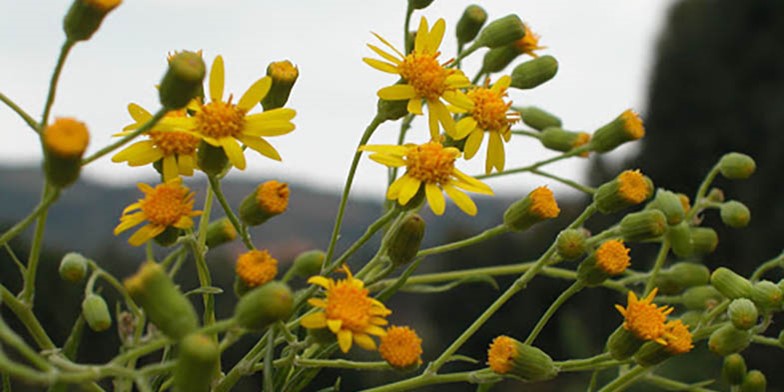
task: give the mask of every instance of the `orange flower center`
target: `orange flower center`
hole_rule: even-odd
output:
[[[454,163],[460,154],[459,150],[451,147],[445,148],[438,142],[430,142],[425,144],[409,148],[406,157],[407,174],[414,178],[426,183],[441,184],[448,183],[451,176],[454,170]]]
[[[287,209],[290,191],[287,184],[272,180],[264,183],[257,188],[256,193],[256,199],[259,206],[265,211],[271,214],[281,214]]]
[[[326,297],[327,305],[325,312],[328,320],[341,320],[342,324],[341,329],[347,329],[353,332],[363,332],[370,324],[372,302],[368,295],[368,290],[365,288],[352,283],[348,280],[339,280],[335,284],[327,293]]]
[[[386,330],[386,335],[382,336],[378,350],[381,356],[391,365],[398,368],[404,368],[416,364],[421,363],[420,357],[422,353],[421,345],[422,341],[417,335],[415,331],[408,327],[392,326]]]
[[[628,109],[621,114],[621,117],[624,124],[624,128],[628,135],[634,140],[642,138],[645,134],[645,131],[642,120],[640,118],[632,109]]]
[[[502,335],[495,338],[488,349],[488,365],[493,371],[500,374],[504,374],[510,371],[512,367],[512,360],[518,354],[513,340],[507,336]]]
[[[194,153],[200,141],[199,138],[184,132],[170,131],[150,131],[148,134],[157,148],[161,150],[165,156],[176,155],[190,155]]]
[[[252,250],[239,256],[237,261],[235,270],[238,276],[250,287],[255,287],[266,283],[274,279],[278,272],[277,265],[277,260],[272,257],[267,250]]]
[[[623,272],[630,264],[629,249],[624,246],[622,241],[618,240],[610,240],[601,244],[595,253],[596,262],[597,266],[606,272],[610,275],[617,275]]]
[[[402,78],[408,82],[415,90],[418,96],[430,100],[438,99],[447,89],[446,78],[454,72],[454,70],[448,70],[435,59],[440,53],[431,54],[414,52],[406,56],[402,63],[398,66],[398,70]]]
[[[72,118],[57,118],[55,122],[45,128],[43,134],[44,143],[47,149],[59,156],[66,157],[77,157],[82,155],[86,148],[89,141],[89,134],[85,124]]]
[[[467,96],[473,101],[474,105],[471,115],[481,128],[487,131],[505,132],[516,119],[508,115],[511,106],[511,102],[507,103],[503,101],[504,91],[500,93],[493,92],[490,88],[480,87],[467,92]]]
[[[645,200],[650,196],[651,192],[650,186],[644,176],[637,170],[626,170],[620,174],[618,178],[619,182],[619,192],[620,196],[629,202],[634,204],[638,204]]]
[[[218,139],[226,137],[236,137],[240,136],[245,125],[245,111],[241,110],[235,105],[231,103],[231,97],[228,102],[211,102],[203,106],[196,116],[197,131],[206,136]]]
[[[694,347],[692,336],[687,325],[683,324],[681,320],[670,321],[666,326],[667,328],[666,338],[667,344],[666,350],[673,354],[682,354],[690,351]]]
[[[673,311],[673,308],[665,306],[659,307],[652,303],[654,297],[657,291],[655,288],[646,298],[640,300],[630,291],[628,305],[625,309],[616,304],[616,307],[623,315],[625,319],[623,327],[641,339],[655,341],[666,346],[667,342],[662,337],[666,331],[665,323],[667,315]]]
[[[193,204],[192,194],[188,189],[183,187],[178,184],[162,184],[157,186],[151,191],[147,193],[145,197],[140,203],[140,207],[146,218],[151,224],[162,226],[173,226],[181,217],[191,215]]]
[[[548,187],[543,186],[537,188],[531,192],[530,196],[532,203],[530,209],[531,212],[541,218],[546,219],[556,218],[560,212],[560,210],[555,200],[552,192]]]

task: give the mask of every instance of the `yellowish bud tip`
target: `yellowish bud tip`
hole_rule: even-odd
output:
[[[507,336],[502,335],[495,338],[488,349],[488,365],[493,371],[499,374],[506,374],[512,369],[512,359],[517,356],[516,346],[513,339]]]
[[[262,285],[274,279],[278,271],[277,265],[278,261],[271,256],[267,250],[252,250],[239,256],[237,261],[235,270],[237,275],[250,287],[254,287]]]
[[[290,191],[287,184],[272,180],[264,183],[257,188],[256,195],[256,199],[258,204],[262,209],[271,214],[279,214],[283,212],[287,209]]]
[[[293,65],[289,60],[285,60],[283,61],[273,62],[269,64],[267,74],[274,80],[278,80],[284,82],[293,83],[298,77],[299,73],[297,67]]]
[[[386,331],[386,335],[381,336],[378,350],[381,357],[385,360],[392,366],[399,369],[421,364],[422,345],[422,340],[413,329],[406,326],[391,326]]]
[[[54,122],[44,129],[43,137],[46,148],[51,152],[60,157],[81,157],[85,150],[89,142],[89,134],[85,124],[72,118],[57,118]]]
[[[625,271],[630,264],[630,257],[629,255],[630,249],[625,246],[621,240],[610,240],[601,244],[595,253],[596,261],[597,266],[612,276],[617,275]]]
[[[559,208],[551,190],[545,186],[542,186],[535,189],[530,195],[532,202],[530,209],[532,213],[544,219],[549,219],[557,217],[560,212],[560,208]]]
[[[90,6],[105,13],[107,13],[111,11],[122,3],[122,0],[83,0],[85,4]]]
[[[631,139],[636,140],[642,138],[645,134],[645,129],[642,121],[638,114],[631,109],[628,109],[621,114],[621,118],[624,125],[624,129]]]
[[[618,178],[619,182],[619,195],[628,202],[634,204],[638,204],[650,197],[652,191],[648,182],[639,170],[626,170],[620,174]]]

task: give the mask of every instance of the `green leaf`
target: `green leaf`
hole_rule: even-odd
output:
[[[187,292],[185,295],[186,296],[194,295],[199,294],[211,294],[215,295],[217,294],[221,294],[224,292],[222,288],[211,286],[207,286],[203,287],[200,287]]]
[[[473,358],[467,356],[461,355],[454,355],[450,357],[449,358],[446,362],[453,362],[457,361],[462,362],[467,362],[473,364],[477,364],[480,362],[479,361]]]
[[[421,293],[438,293],[445,292],[464,284],[478,282],[488,284],[498,291],[499,287],[495,279],[489,275],[477,275],[473,276],[467,277],[438,286],[432,285],[412,285],[403,287],[401,290],[406,292]]]

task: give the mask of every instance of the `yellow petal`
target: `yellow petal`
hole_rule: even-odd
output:
[[[322,287],[328,290],[331,286],[331,280],[323,276],[320,276],[316,275],[318,276],[313,276],[308,279],[306,283],[313,284],[314,284]]]
[[[337,333],[337,338],[340,348],[343,353],[347,353],[350,349],[352,344],[352,332],[348,330],[342,330]]]
[[[326,323],[328,328],[334,333],[338,333],[338,331],[340,331],[342,324],[342,320],[336,319],[327,319]]]
[[[237,108],[247,111],[254,107],[256,105],[260,103],[261,99],[265,97],[271,88],[272,80],[268,75],[254,82],[243,95],[237,103]]]
[[[143,166],[157,161],[163,158],[163,154],[159,149],[150,149],[140,150],[135,154],[127,158],[126,160],[130,166]]]
[[[179,172],[181,175],[192,176],[194,172],[195,165],[195,161],[193,155],[179,155],[177,159]]]
[[[325,308],[327,307],[327,303],[324,299],[320,298],[311,298],[306,302],[312,306],[321,308]]]
[[[370,350],[371,351],[376,350],[376,344],[374,340],[367,334],[363,334],[355,333],[353,336],[353,342],[362,348],[366,350]]]
[[[172,179],[176,178],[179,174],[179,170],[177,165],[177,161],[174,155],[163,156],[163,181],[165,182]]]
[[[505,154],[503,142],[499,133],[497,132],[490,132],[488,144],[488,151],[486,168],[486,172],[488,175],[494,166],[499,172],[502,171],[505,165]]]
[[[455,188],[454,186],[448,184],[443,186],[444,190],[447,194],[462,211],[471,216],[475,216],[477,213],[477,208],[475,204],[471,198],[463,192]]]
[[[218,55],[214,60],[211,68],[209,80],[210,98],[212,102],[216,102],[221,101],[223,95],[224,83],[224,65],[223,61],[222,56]]]
[[[487,185],[480,181],[474,178],[469,176],[456,168],[453,171],[453,175],[459,180],[455,182],[454,181],[453,185],[466,190],[477,193],[492,195],[493,193],[492,189]]]
[[[465,94],[458,90],[452,90],[448,91],[445,91],[442,96],[446,101],[455,107],[456,111],[454,110],[452,111],[461,113],[473,109],[474,105],[473,101]]]
[[[282,160],[279,154],[274,147],[265,140],[261,138],[253,137],[249,137],[243,136],[238,139],[246,145],[252,149],[265,156],[271,159],[278,161]]]
[[[467,136],[472,131],[477,127],[477,122],[473,118],[469,116],[470,117],[465,117],[460,120],[456,123],[455,130],[455,140],[461,140]],[[470,159],[468,156],[466,159]]]
[[[150,140],[143,140],[135,143],[127,147],[121,151],[116,154],[111,158],[112,162],[120,162],[127,161],[131,157],[136,155],[143,154],[148,150],[152,150],[154,147],[154,143]]]
[[[401,158],[395,156],[391,156],[386,154],[381,154],[377,153],[369,156],[369,158],[383,165],[391,167],[401,167],[406,165],[406,162]]]
[[[316,312],[314,313],[308,314],[304,316],[300,319],[300,324],[305,328],[311,329],[322,328],[326,328],[326,316],[324,312]]]
[[[398,196],[398,200],[401,205],[405,205],[415,196],[419,189],[421,185],[421,181],[412,177],[408,175],[404,175],[401,179],[402,183],[400,186],[400,190]]]
[[[392,200],[397,200],[399,196],[400,190],[403,184],[405,184],[407,180],[404,180],[405,175],[395,180],[389,187],[386,195],[387,199]]]
[[[376,325],[372,325],[365,328],[365,333],[378,336],[382,336],[386,335],[386,331],[382,328]],[[379,324],[382,325],[386,325],[386,321],[384,324]]]
[[[397,67],[393,64],[388,63],[383,61],[371,58],[363,58],[362,60],[367,64],[376,69],[380,71],[392,74],[399,74]]]
[[[377,54],[388,61],[396,65],[399,65],[402,61],[394,56],[372,44],[367,44],[367,46]]]
[[[245,119],[246,123],[251,123],[261,121],[261,122],[268,121],[289,121],[293,119],[296,115],[296,111],[292,109],[288,108],[278,108],[270,110],[259,113],[255,113],[250,115],[246,115]]]
[[[444,34],[446,26],[444,19],[441,18],[436,21],[427,37],[426,44],[426,49],[428,53],[436,53],[442,41]]]
[[[448,136],[455,138],[455,124],[454,120],[445,105],[437,100],[428,102],[428,106],[431,110],[431,114],[435,114],[438,120],[441,124],[445,131]]]
[[[445,200],[443,194],[441,190],[437,185],[431,183],[425,184],[425,191],[429,206],[434,213],[439,216],[443,214],[445,210]]]
[[[406,56],[404,55],[392,45],[385,39],[379,35],[373,32],[371,32],[371,33],[389,48],[396,53],[399,57],[400,58],[405,58]]]
[[[467,160],[473,158],[477,152],[481,145],[484,135],[484,131],[476,127],[469,135],[464,146],[464,153]]]
[[[235,139],[230,137],[226,137],[219,139],[221,145],[230,162],[239,170],[244,170],[246,166],[246,163],[243,151],[242,149]]]
[[[135,232],[127,241],[133,246],[139,246],[143,244],[156,236],[165,230],[166,226],[160,226],[149,224],[144,226]]]
[[[137,202],[138,203],[134,203],[128,206],[122,211],[122,215],[124,216],[125,215],[129,212],[135,210],[140,209],[141,205],[141,204]]]
[[[427,21],[425,17],[421,17],[419,26],[417,30],[415,41],[414,52],[426,52],[428,35],[428,25]]]
[[[137,213],[123,216],[121,219],[121,223],[114,229],[113,234],[117,235],[127,230],[132,227],[137,225],[145,220],[145,215],[142,211]]]
[[[267,137],[272,136],[278,136],[290,133],[295,129],[295,125],[291,122],[287,120],[265,120],[263,121],[258,121],[247,123],[243,132],[244,135],[253,136],[263,136]]]
[[[128,112],[135,122],[139,125],[148,121],[152,116],[147,110],[138,105],[134,103],[130,103],[127,108]]]
[[[194,223],[190,216],[182,216],[171,226],[173,226],[180,229],[188,229],[193,227]]]
[[[440,129],[438,123],[438,118],[431,104],[431,101],[428,101],[428,123],[431,139],[432,140],[440,140]]]
[[[413,98],[408,100],[407,109],[409,113],[419,115],[423,115],[422,104],[422,99],[420,98]]]
[[[451,87],[456,88],[465,88],[470,86],[471,84],[470,80],[462,73],[456,73],[451,75],[446,78],[445,83]]]
[[[359,147],[359,151],[373,152],[391,155],[402,157],[408,153],[409,147],[405,146],[397,145],[363,145]]]
[[[385,318],[381,317],[371,317],[369,322],[373,325],[367,328],[366,332],[375,326],[381,326],[386,325],[389,323],[388,322]]]
[[[406,84],[395,84],[397,85],[388,86],[380,89],[377,93],[378,97],[385,100],[407,100],[416,97],[416,93],[414,87]]]

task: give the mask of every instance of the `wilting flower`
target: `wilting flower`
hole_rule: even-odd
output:
[[[668,306],[658,306],[652,303],[654,297],[658,291],[655,287],[647,297],[639,300],[633,291],[628,291],[628,301],[626,309],[619,305],[615,305],[616,309],[623,315],[625,319],[623,327],[641,340],[655,341],[663,345],[668,345],[664,337],[666,330],[665,323],[667,315],[673,311],[673,308]]]
[[[527,24],[524,24],[525,31],[525,35],[521,38],[514,42],[515,47],[516,46],[520,53],[527,54],[535,58],[539,57],[537,53],[534,52],[537,50],[546,49],[546,46],[539,46],[539,36],[532,31]]]

